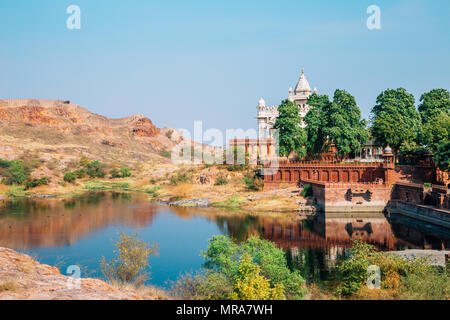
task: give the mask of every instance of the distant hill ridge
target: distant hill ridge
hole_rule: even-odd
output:
[[[120,119],[111,119],[91,112],[69,101],[55,100],[25,99],[1,99],[0,104],[0,157],[5,156],[12,159],[19,150],[79,155],[83,154],[95,158],[106,159],[129,160],[133,159],[143,161],[157,158],[162,159],[157,154],[172,147],[177,143],[165,135],[169,128],[160,129],[155,126],[150,119],[142,115],[134,115]]]

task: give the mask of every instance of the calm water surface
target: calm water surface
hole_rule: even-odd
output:
[[[119,232],[136,233],[142,240],[159,242],[159,257],[151,257],[151,283],[158,286],[166,286],[169,279],[174,280],[182,273],[199,270],[203,261],[200,252],[206,249],[208,240],[211,236],[220,234],[229,235],[241,242],[253,234],[272,241],[285,250],[291,267],[300,271],[310,281],[324,280],[338,261],[343,258],[353,239],[360,239],[373,244],[382,250],[393,250],[411,248],[450,249],[450,231],[398,216],[386,218],[383,214],[369,216],[356,214],[348,218],[316,216],[302,219],[288,214],[277,217],[245,214],[235,215],[211,209],[196,209],[170,208],[150,202],[145,195],[124,193],[100,192],[87,194],[68,200],[52,199],[20,200],[0,202],[0,246],[12,248],[30,254],[42,263],[58,266],[64,274],[69,265],[81,265],[83,277],[100,277],[99,262],[101,258],[111,259],[113,255],[113,244]]]

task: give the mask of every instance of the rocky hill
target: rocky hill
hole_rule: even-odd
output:
[[[0,247],[0,300],[141,300],[146,299],[150,300],[162,298],[157,294],[142,293],[131,289],[118,289],[98,279],[82,279],[79,286],[70,277],[62,275],[57,268],[41,264],[24,254],[19,253],[13,250]]]
[[[46,100],[0,100],[0,154],[6,158],[10,158],[22,151],[35,152],[42,154],[61,154],[77,156],[83,155],[100,160],[139,161],[147,161],[152,159],[165,160],[158,155],[163,151],[171,148],[177,142],[170,139],[166,134],[169,129],[159,129],[146,117],[142,115],[135,115],[121,119],[111,119],[95,114],[68,101]]]

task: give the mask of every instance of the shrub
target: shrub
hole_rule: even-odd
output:
[[[120,169],[120,174],[121,178],[124,178],[131,177],[132,173],[131,174],[131,169],[126,167]]]
[[[223,185],[227,185],[228,183],[227,179],[221,174],[216,178],[216,180],[215,185],[218,186]]]
[[[284,289],[283,285],[278,283],[271,289],[269,280],[260,274],[261,272],[261,267],[252,262],[252,258],[249,253],[245,252],[241,257],[235,278],[234,279],[233,292],[230,297],[233,300],[285,300]]]
[[[22,185],[27,181],[29,177],[29,168],[21,161],[11,161],[0,159],[0,175],[5,178],[1,181],[9,186],[15,184]]]
[[[434,270],[424,275],[422,274],[413,274],[406,276],[403,280],[400,297],[401,299],[426,300],[450,300],[450,270],[448,268],[444,270]]]
[[[173,296],[178,299],[189,300],[224,300],[229,299],[233,289],[231,281],[222,273],[209,271],[205,273],[196,273],[198,274],[188,273],[182,275],[175,281],[170,283],[170,290]]]
[[[113,260],[107,262],[103,256],[100,262],[101,270],[105,278],[109,281],[117,281],[120,283],[133,283],[138,286],[144,284],[148,277],[147,268],[149,268],[149,264],[148,260],[150,256],[158,253],[158,244],[154,242],[150,245],[143,241],[137,239],[137,235],[128,235],[122,232],[119,236],[119,240],[114,243],[116,256]]]
[[[264,185],[264,180],[260,177],[258,176],[254,173],[248,173],[244,178],[244,183],[249,191],[259,191],[263,189]]]
[[[305,281],[297,271],[293,272],[288,267],[284,251],[275,247],[272,242],[253,237],[248,239],[240,245],[235,244],[229,237],[223,236],[215,236],[210,239],[207,251],[202,253],[205,260],[204,267],[208,270],[224,273],[229,279],[235,279],[239,270],[240,258],[244,253],[248,253],[252,258],[254,263],[260,267],[262,276],[268,279],[270,283],[274,288],[276,284],[283,285],[285,296],[290,299],[302,299],[307,292],[305,288]]]
[[[392,254],[377,251],[374,246],[359,241],[355,241],[351,250],[350,256],[345,260],[338,264],[337,268],[339,285],[335,293],[342,296],[357,296],[364,291],[364,286],[368,278],[367,269],[370,265],[375,265],[379,267],[381,272],[381,284],[378,294],[383,294],[388,293],[391,299],[397,298],[401,296],[402,292],[405,297],[418,297],[436,296],[445,297],[449,285],[447,274],[437,272],[435,267],[431,266],[426,259],[418,259],[410,261],[405,258]],[[430,280],[430,287],[424,286],[426,279]],[[434,285],[440,283],[439,289]],[[433,285],[434,293],[431,288]]]
[[[117,169],[113,168],[115,169],[110,170],[110,178],[120,178],[120,173]]]
[[[92,178],[104,178],[106,174],[106,173],[103,169],[103,164],[98,161],[91,161],[93,162],[89,162],[86,167],[87,174]]]
[[[179,171],[178,173],[171,176],[170,181],[171,184],[175,185],[179,183],[185,183],[190,181],[191,179],[191,175],[187,172],[183,171]]]
[[[77,177],[76,173],[72,172],[69,172],[65,174],[63,179],[64,179],[65,182],[72,183],[76,181]]]
[[[84,168],[80,168],[80,169],[74,171],[74,173],[78,179],[80,179],[84,178],[87,174],[85,169]]]
[[[162,150],[164,151],[161,151],[159,155],[163,157],[168,158],[170,159],[171,157],[171,152],[166,150]]]
[[[26,190],[31,189],[29,188],[34,188],[43,185],[47,185],[49,182],[49,178],[45,177],[42,177],[44,178],[28,180],[26,183]]]
[[[173,130],[168,130],[165,134],[165,136],[169,139],[171,139],[172,138]]]

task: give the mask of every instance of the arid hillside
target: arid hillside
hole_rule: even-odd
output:
[[[99,160],[117,161],[129,163],[139,161],[151,161],[168,162],[168,159],[160,156],[163,151],[170,150],[178,141],[173,141],[168,129],[159,129],[146,117],[142,115],[135,115],[121,119],[111,119],[95,114],[68,101],[46,100],[0,100],[0,153],[3,158],[11,159],[23,151],[35,153],[53,158],[57,155],[73,156],[78,158],[82,155]]]

